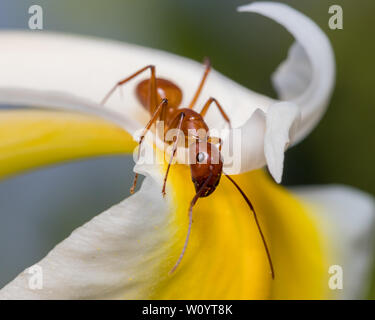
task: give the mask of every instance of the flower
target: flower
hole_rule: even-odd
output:
[[[174,165],[170,174],[166,200],[160,195],[165,168],[163,164],[137,164],[134,170],[146,176],[140,191],[104,212],[73,232],[70,237],[59,244],[38,264],[43,269],[43,290],[32,290],[28,285],[28,274],[24,272],[0,291],[0,298],[101,298],[216,299],[314,298],[361,297],[368,276],[372,247],[370,237],[374,224],[374,204],[370,197],[358,191],[338,186],[296,189],[293,194],[271,181],[261,169],[266,163],[275,181],[281,181],[285,148],[301,140],[313,129],[324,113],[334,86],[335,68],[333,53],[328,39],[310,19],[287,6],[276,3],[262,2],[240,7],[239,11],[255,12],[274,19],[289,30],[296,39],[286,60],[274,74],[273,81],[280,97],[278,101],[248,90],[213,70],[197,105],[201,105],[210,96],[217,98],[229,114],[234,128],[224,140],[224,145],[234,146],[240,141],[239,166],[225,163],[225,173],[233,175],[254,204],[271,251],[276,273],[275,281],[271,279],[263,245],[247,205],[241,196],[228,181],[222,181],[213,195],[199,201],[194,210],[194,223],[189,247],[181,265],[172,275],[167,274],[180,254],[188,223],[187,210],[194,193],[187,166],[180,164]],[[132,136],[147,123],[149,116],[140,106],[133,93],[134,84],[124,87],[123,98],[114,95],[103,108],[98,103],[115,82],[150,62],[157,65],[157,75],[175,80],[184,91],[184,97],[191,97],[201,76],[202,65],[167,53],[136,46],[103,40],[45,33],[1,32],[2,48],[1,54],[0,101],[56,109],[61,111],[31,110],[1,111],[0,118],[1,176],[6,176],[49,164],[101,155],[130,153],[135,145]],[[341,265],[345,273],[345,290],[338,293],[328,287],[329,275],[328,270],[331,265]],[[225,124],[218,114],[210,111],[207,116],[209,126],[220,130]],[[241,129],[241,140],[235,135],[236,127]]]

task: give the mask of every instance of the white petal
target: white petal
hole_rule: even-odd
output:
[[[137,100],[134,92],[137,81],[135,80],[122,88],[122,96],[117,91],[103,108],[98,104],[116,82],[150,63],[156,65],[158,76],[173,80],[183,89],[184,96],[182,106],[188,104],[200,81],[204,68],[202,64],[161,51],[100,39],[94,39],[43,32],[39,33],[13,32],[0,32],[0,39],[2,46],[0,53],[0,103],[7,103],[49,107],[56,107],[94,113],[113,120],[132,134],[144,127],[150,117]],[[197,103],[197,109],[200,110],[206,100],[212,96],[219,100],[230,115],[233,126],[241,126],[257,108],[265,110],[274,100],[248,90],[213,70],[210,74],[201,96]],[[217,110],[211,108],[207,115],[207,122],[212,127],[220,129],[225,127],[225,122]],[[254,142],[258,147],[257,152],[263,152],[263,139]],[[163,144],[157,138],[157,144],[160,148]],[[146,72],[139,80],[149,76]],[[258,164],[258,168],[264,165],[264,161]]]
[[[117,93],[106,103],[106,109],[113,112],[109,114],[98,111],[102,108],[98,104],[111,87],[118,81],[146,65],[153,64],[157,66],[157,75],[174,81],[184,90],[183,106],[188,104],[202,76],[203,66],[193,61],[160,51],[109,41],[45,33],[1,32],[0,39],[2,46],[0,53],[0,103],[15,103],[70,108],[97,113],[109,118],[113,118],[132,134],[146,124],[149,117],[146,111],[141,107],[134,94],[135,80],[123,88],[123,100]],[[274,100],[246,89],[215,71],[211,73],[196,107],[198,111],[211,95],[219,101],[230,116],[233,128],[243,128],[242,136],[247,139],[243,149],[236,157],[241,158],[232,167],[228,164],[232,162],[226,159],[226,169],[228,173],[239,173],[264,166],[267,160],[270,170],[278,182],[281,178],[283,163],[283,150],[287,141],[286,132],[292,141],[300,140],[312,129],[323,114],[333,87],[334,69],[334,61],[331,47],[326,37],[318,27],[308,18],[287,6],[275,3],[261,2],[242,7],[239,11],[253,11],[271,17],[286,27],[296,38],[299,44],[294,46],[287,61],[275,75],[275,82],[283,98],[291,99],[299,107],[301,114],[301,123],[296,130],[290,130],[294,113],[285,118],[287,122],[268,121],[254,114],[257,109],[266,114],[273,109]],[[207,115],[207,121],[210,128],[221,129],[226,125],[216,108],[211,108]],[[263,128],[266,124],[268,133],[265,141],[265,130],[254,133],[259,128]],[[276,138],[280,128],[283,128],[283,138]],[[226,145],[234,145],[236,141],[232,142],[224,138]],[[271,128],[275,123],[278,129]],[[247,132],[255,134],[245,136]],[[230,133],[229,138],[236,136]],[[157,141],[160,147],[162,141]]]
[[[102,107],[97,104],[83,98],[64,92],[64,93],[56,91],[40,91],[32,89],[6,88],[0,88],[0,98],[3,103],[25,106],[33,106],[39,108],[41,107],[65,110],[69,110],[93,114],[113,122],[131,133],[136,131],[141,126],[139,122],[123,114],[116,113],[111,110]]]
[[[224,139],[224,143],[237,150],[237,162],[233,166],[226,165],[225,169],[227,174],[236,174],[248,171],[263,166],[265,159],[272,175],[277,182],[281,182],[283,168],[284,154],[285,148],[303,138],[315,126],[327,107],[334,83],[334,60],[332,50],[327,38],[317,25],[308,18],[290,7],[279,3],[261,2],[247,5],[240,7],[238,11],[254,12],[262,14],[275,20],[288,29],[295,37],[297,41],[290,49],[288,60],[279,67],[273,78],[277,90],[281,98],[287,101],[283,103],[271,103],[264,109],[265,117],[258,117],[258,121],[266,121],[262,124],[257,123],[253,120],[247,121],[241,128],[242,132],[241,137],[247,142],[245,143],[234,140],[235,135],[232,133]],[[253,139],[259,139],[264,142],[264,156],[258,150],[260,143]],[[237,144],[243,144],[241,149],[233,147]],[[263,128],[267,129],[255,132],[256,128]],[[248,126],[254,126],[251,131]]]
[[[313,206],[316,220],[324,234],[326,234],[330,242],[329,246],[333,247],[333,256],[331,252],[327,253],[328,260],[329,265],[340,265],[343,269],[343,290],[335,290],[336,297],[343,299],[361,299],[366,298],[371,282],[371,267],[375,261],[374,260],[375,244],[374,240],[375,220],[375,203],[374,198],[369,195],[350,187],[336,185],[328,186],[303,187],[293,188],[294,193],[307,203]]]
[[[0,299],[137,299],[149,296],[156,281],[160,281],[156,276],[160,267],[160,263],[168,258],[172,228],[169,222],[173,211],[166,200],[161,197],[161,183],[163,179],[157,167],[144,167],[139,168],[146,177],[140,191],[104,212],[73,232],[69,237],[59,244],[43,259],[36,265],[41,267],[43,278],[43,288],[39,289],[28,286],[32,281],[32,275],[26,270],[10,283],[0,290]]]
[[[222,152],[224,163],[224,167],[223,169],[226,174],[230,175],[248,171],[264,166],[265,161],[264,148],[264,137],[266,130],[266,113],[260,109],[257,109],[240,129],[234,129],[230,130],[229,135],[223,138],[224,140]]]
[[[279,96],[283,100],[291,100],[303,94],[310,84],[313,73],[309,59],[303,47],[296,41],[289,49],[287,60],[283,61],[277,68],[272,77],[273,84]]]
[[[314,22],[301,13],[284,4],[271,2],[258,2],[240,7],[239,11],[255,12],[266,16],[276,21],[285,27],[295,38],[297,42],[292,46],[289,52],[288,58],[278,69],[273,77],[274,84],[279,94],[281,99],[292,101],[300,107],[301,111],[301,122],[300,129],[296,131],[295,142],[304,138],[316,125],[324,113],[332,93],[335,80],[335,63],[333,51],[328,38]]]
[[[280,183],[282,177],[284,157],[284,152],[291,142],[291,138],[294,137],[294,133],[297,131],[300,120],[300,113],[299,108],[295,104],[287,102],[280,102],[272,105],[268,110],[266,116],[266,128],[264,144],[264,151],[269,170],[276,182]]]
[[[201,79],[204,69],[203,65],[188,59],[161,51],[124,43],[107,40],[51,33],[46,32],[38,33],[7,31],[1,31],[0,36],[1,45],[0,58],[0,103],[43,105],[51,108],[51,102],[58,106],[76,108],[77,102],[82,101],[84,105],[95,106],[101,108],[98,104],[118,80],[126,77],[144,66],[151,64],[156,66],[157,76],[173,80],[183,91],[183,107],[189,103]],[[213,70],[210,74],[201,96],[195,108],[199,111],[210,96],[216,97],[230,114],[234,126],[239,126],[247,120],[256,108],[264,109],[271,103],[272,99],[253,92],[243,87]],[[150,76],[146,72],[141,76],[122,88],[121,93],[116,91],[105,107],[131,122],[137,121],[143,127],[150,117],[139,103],[134,92],[135,86],[140,80]],[[218,111],[213,108],[208,112],[208,123],[221,128],[225,123]],[[68,95],[72,101],[63,96]]]

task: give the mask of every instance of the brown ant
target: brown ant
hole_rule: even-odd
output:
[[[168,80],[156,77],[155,70],[155,66],[151,65],[146,66],[124,79],[116,83],[104,98],[101,103],[103,105],[113,93],[118,88],[145,71],[150,69],[151,77],[140,82],[136,88],[136,94],[138,99],[144,108],[149,111],[151,117],[142,134],[139,141],[138,155],[143,140],[147,132],[157,120],[164,121],[165,125],[164,136],[171,129],[177,129],[183,132],[186,138],[191,138],[191,131],[188,129],[195,129],[197,133],[202,128],[206,133],[204,136],[194,135],[193,138],[196,142],[189,145],[187,139],[185,144],[189,151],[189,159],[194,159],[190,164],[191,174],[196,193],[190,204],[189,211],[189,224],[187,236],[181,253],[170,273],[174,272],[180,263],[186,250],[191,230],[192,222],[192,210],[198,199],[202,197],[206,197],[214,191],[219,183],[222,173],[223,163],[221,155],[221,139],[217,138],[220,145],[218,149],[212,142],[216,139],[208,135],[208,127],[203,118],[210,107],[214,102],[222,116],[230,126],[230,120],[218,101],[214,98],[209,98],[199,114],[193,108],[201,92],[208,75],[211,68],[209,60],[205,58],[205,71],[196,92],[187,108],[180,108],[180,104],[182,100],[182,91],[177,85]],[[253,205],[235,181],[228,175],[224,174],[234,185],[244,198],[253,213],[258,230],[262,239],[269,263],[272,277],[274,279],[274,270],[269,250],[254,209]],[[162,191],[164,197],[166,185],[169,170],[177,149],[178,136],[173,138],[173,147],[172,152],[165,176]],[[134,179],[133,185],[129,191],[133,193],[137,182],[138,174],[136,173]]]

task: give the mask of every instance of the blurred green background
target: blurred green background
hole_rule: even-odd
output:
[[[44,30],[67,32],[110,38],[165,50],[200,61],[206,56],[210,57],[215,69],[252,90],[276,97],[269,77],[286,55],[293,38],[287,31],[271,20],[255,14],[236,12],[236,7],[251,2],[246,0],[107,0],[60,0],[28,1],[0,0],[0,29],[27,29],[28,9],[32,4],[40,4],[44,10]],[[356,187],[375,195],[375,146],[374,142],[375,92],[373,79],[375,75],[373,22],[375,11],[375,0],[354,0],[292,0],[283,1],[312,18],[328,36],[334,48],[337,66],[337,83],[328,111],[316,129],[304,141],[287,152],[283,185],[340,183]],[[334,4],[342,5],[344,15],[344,30],[331,30],[328,26],[328,7]]]

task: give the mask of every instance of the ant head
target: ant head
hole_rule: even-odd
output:
[[[223,164],[220,152],[217,147],[213,144],[206,142],[198,142],[189,146],[189,154],[190,166],[192,179],[197,193],[207,180],[207,183],[205,189],[202,193],[201,197],[205,197],[211,194],[216,188],[219,183],[221,177]]]

